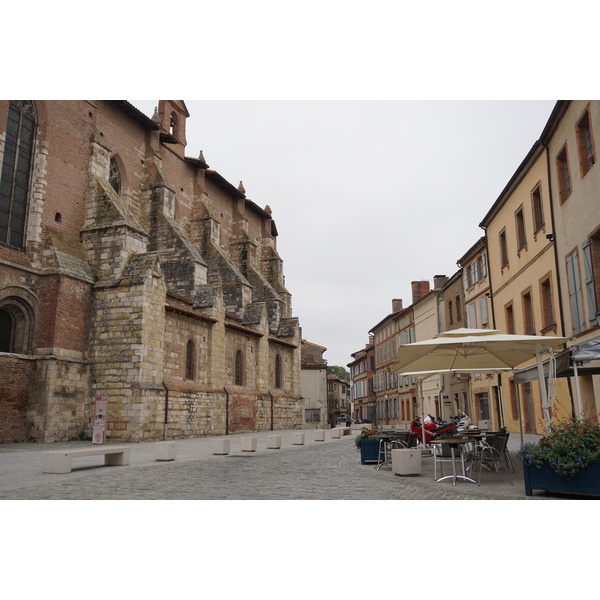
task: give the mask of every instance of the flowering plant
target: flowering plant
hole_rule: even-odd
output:
[[[517,453],[517,457],[525,464],[531,465],[539,468],[544,464],[548,464],[558,474],[569,480],[576,474],[584,470],[591,461],[600,458],[600,423],[591,419],[566,419],[552,424],[549,433],[540,439],[539,444],[525,443]]]
[[[362,441],[367,439],[371,435],[379,434],[381,432],[377,428],[373,427],[362,427],[360,435],[356,437],[355,442],[356,446],[360,449]]]

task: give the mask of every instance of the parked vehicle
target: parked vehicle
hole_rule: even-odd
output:
[[[419,442],[423,443],[422,437],[423,433],[423,424],[425,429],[425,443],[429,443],[436,438],[443,436],[453,435],[457,432],[458,423],[454,421],[444,422],[438,425],[432,417],[429,414],[424,420],[422,425],[420,417],[416,417],[411,424],[411,431],[415,433]]]

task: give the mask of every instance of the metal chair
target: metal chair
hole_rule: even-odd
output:
[[[503,458],[504,449],[507,439],[502,436],[494,436],[493,440],[491,445],[484,441],[476,444],[473,452],[471,458],[473,466],[473,476],[477,471],[477,484],[480,485],[481,473],[484,466],[491,471],[492,467],[502,482],[500,471],[500,464]],[[496,445],[502,447],[502,450],[497,449]],[[496,438],[503,438],[497,441]]]
[[[379,443],[378,458],[378,465],[375,470],[379,470],[385,463],[391,466],[391,449],[401,449],[408,448],[408,445],[404,441],[396,439],[392,440],[386,440],[382,439]]]

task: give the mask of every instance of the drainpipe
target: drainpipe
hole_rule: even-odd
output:
[[[225,424],[225,435],[229,435],[229,397],[230,399],[229,393],[226,386],[224,389],[226,397],[226,403]]]
[[[168,409],[169,395],[169,391],[167,386],[163,380],[162,384],[166,391],[165,396],[165,406],[164,429],[164,433],[163,438],[166,442],[167,439],[168,423]]]

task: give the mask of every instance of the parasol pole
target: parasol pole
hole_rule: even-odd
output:
[[[540,386],[542,401],[542,409],[546,432],[550,433],[550,418],[549,411],[550,405],[548,399],[548,391],[546,385],[545,375],[544,372],[542,355],[543,349],[540,348],[536,353],[536,359],[538,370],[538,377]]]

